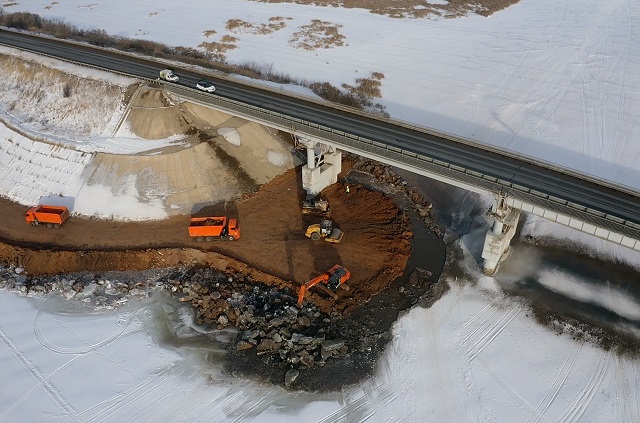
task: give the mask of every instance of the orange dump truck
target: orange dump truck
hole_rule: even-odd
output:
[[[45,225],[49,227],[58,228],[69,218],[69,212],[66,207],[62,206],[39,205],[30,208],[25,214],[26,223],[36,226],[41,225]]]
[[[229,240],[232,241],[240,238],[240,231],[237,219],[229,219],[226,217],[198,217],[196,218],[192,218],[188,230],[189,236],[200,242],[203,241],[211,241],[215,239]]]

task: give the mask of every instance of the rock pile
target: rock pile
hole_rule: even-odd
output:
[[[9,266],[5,267],[0,265],[0,287],[27,296],[34,297],[54,293],[58,293],[68,300],[76,300],[98,309],[112,309],[134,298],[141,299],[147,298],[154,289],[163,289],[163,284],[157,280],[160,271],[139,272],[145,274],[134,278],[105,278],[89,272],[70,275],[59,275],[35,277],[27,274],[22,267]]]
[[[208,268],[188,268],[171,276],[169,282],[171,289],[180,300],[190,302],[196,311],[196,323],[201,324],[215,324],[220,330],[232,324],[239,332],[232,353],[237,354],[255,353],[264,364],[282,369],[290,368],[285,379],[285,384],[293,383],[298,367],[310,368],[324,365],[329,359],[339,359],[348,355],[349,351],[343,340],[335,339],[327,339],[326,329],[338,315],[333,316],[322,313],[313,304],[297,308],[295,295],[288,289],[280,289],[257,284],[248,276],[240,274],[228,275],[216,272]]]
[[[130,273],[107,278],[92,273],[35,277],[28,275],[22,268],[13,266],[5,267],[0,266],[0,287],[28,296],[39,296],[52,293],[58,293],[68,300],[80,301],[97,309],[113,309],[133,298],[144,299],[157,290],[166,290],[183,302],[189,302],[196,312],[196,323],[200,325],[212,324],[219,329],[234,327],[238,330],[237,340],[231,345],[231,354],[255,354],[265,365],[288,370],[284,381],[287,386],[296,379],[299,367],[308,368],[322,366],[329,360],[336,360],[349,355],[349,349],[343,340],[326,338],[326,329],[338,315],[332,316],[321,313],[313,304],[297,308],[295,295],[288,289],[280,289],[259,284],[247,275],[221,273],[205,267],[189,267]]]

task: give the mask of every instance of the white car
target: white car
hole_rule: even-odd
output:
[[[215,90],[215,86],[210,81],[202,80],[196,84],[196,88],[203,91],[210,93],[213,93]]]
[[[178,82],[179,78],[172,70],[168,69],[163,69],[165,70],[160,71],[160,78],[167,81],[172,82]]]

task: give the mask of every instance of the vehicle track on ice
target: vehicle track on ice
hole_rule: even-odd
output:
[[[615,378],[619,381],[616,385],[618,388],[616,394],[617,399],[616,404],[616,414],[615,421],[619,422],[630,423],[640,422],[640,382],[638,365],[633,361],[617,356],[615,358]]]
[[[32,376],[45,390],[52,399],[65,413],[69,420],[76,422],[81,422],[76,411],[73,407],[53,385],[49,382],[48,378],[44,377],[37,368],[34,367],[27,358],[6,335],[0,328],[0,338]],[[8,416],[5,412],[0,418],[0,422],[5,421]]]
[[[600,359],[588,383],[575,396],[562,411],[559,418],[554,421],[557,423],[573,423],[578,421],[583,415],[595,396],[599,388],[606,376],[611,366],[613,353],[608,350]]]
[[[46,339],[41,330],[38,323],[44,313],[43,306],[46,302],[46,300],[41,303],[34,320],[33,327],[35,337],[40,343],[43,346],[51,351],[61,354],[84,354],[98,349],[109,344],[122,336],[131,323],[134,317],[136,316],[138,309],[131,311],[119,330],[102,341],[94,344],[89,344],[67,327],[64,323],[57,319],[60,324],[77,338],[83,341],[86,345],[85,347],[77,348],[67,348],[55,345]]]
[[[469,358],[469,362],[473,361],[485,349],[494,341],[519,314],[522,308],[518,306],[509,311],[492,324],[489,328],[483,327],[486,330],[467,348],[465,352]],[[471,341],[472,337],[479,332],[479,327],[474,332],[464,339],[462,343],[467,344],[467,341]]]
[[[559,394],[576,362],[584,344],[584,340],[578,344],[576,344],[562,366],[556,378],[536,409],[536,415],[532,414],[526,422],[527,423],[533,422],[537,423],[542,419],[545,413],[552,404]],[[531,419],[536,416],[535,420]]]

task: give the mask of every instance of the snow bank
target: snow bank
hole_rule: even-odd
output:
[[[92,155],[78,151],[71,150],[58,145],[36,142],[15,133],[0,123],[0,136],[4,141],[0,143],[0,193],[13,201],[27,205],[38,204],[40,197],[49,195],[69,197],[76,197],[79,189],[82,184],[82,175],[86,166],[92,160]]]

